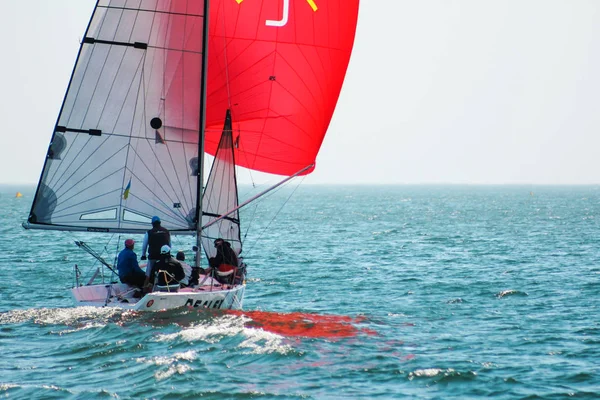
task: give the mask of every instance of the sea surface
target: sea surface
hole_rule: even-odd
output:
[[[211,312],[192,309],[152,313],[133,313],[114,309],[74,307],[68,290],[73,284],[75,263],[86,277],[96,268],[94,260],[75,246],[73,240],[83,240],[104,254],[110,262],[124,237],[25,230],[20,227],[31,207],[33,187],[0,186],[0,397],[23,399],[153,398],[162,399],[590,399],[600,399],[600,186],[302,186],[283,189],[243,211],[244,253],[249,270],[243,313]],[[179,237],[176,246],[189,250],[193,239]],[[242,188],[241,197],[252,194],[252,188]]]

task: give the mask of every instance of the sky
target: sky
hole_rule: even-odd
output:
[[[362,0],[354,49],[338,104],[317,160],[316,170],[303,182],[319,184],[600,184],[600,178],[600,20],[600,1],[591,0]],[[0,165],[0,183],[34,183],[38,181],[46,152],[84,31],[96,0],[0,0],[4,4],[0,19],[2,45],[0,113],[4,127]],[[240,182],[249,181],[249,175],[239,174]],[[253,173],[252,180],[270,179]]]

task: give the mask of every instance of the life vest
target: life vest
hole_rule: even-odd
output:
[[[159,226],[157,227],[153,227],[152,229],[147,231],[148,237],[148,258],[152,260],[156,260],[160,258],[160,250],[163,245],[168,245],[170,241],[170,234],[168,230]]]
[[[185,273],[183,268],[179,262],[174,259],[170,257],[167,258],[163,257],[155,263],[152,272],[152,279],[157,273],[157,285],[163,285],[176,284],[182,281],[185,277]],[[158,271],[165,271],[168,273],[163,273]]]

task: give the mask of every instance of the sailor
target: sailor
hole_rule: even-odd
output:
[[[237,256],[232,248],[230,243],[221,238],[219,238],[214,241],[214,246],[217,251],[216,256],[209,259],[209,264],[210,268],[206,271],[216,278],[220,283],[233,283],[236,270],[237,272],[238,260]]]
[[[155,282],[161,286],[171,285],[181,283],[185,277],[185,273],[183,268],[179,261],[178,261],[171,256],[169,245],[163,245],[160,251],[160,257],[156,261],[150,274],[150,282]]]
[[[185,253],[181,250],[179,250],[176,255],[176,259],[180,264],[184,270],[185,276],[181,282],[181,284],[187,286],[191,286],[190,280],[192,275],[192,267],[188,264],[185,261]]]
[[[148,230],[145,235],[143,241],[142,253],[141,260],[148,260],[146,271],[147,280],[146,285],[150,282],[152,282],[149,277],[155,263],[160,257],[160,251],[162,246],[167,245],[171,248],[171,240],[169,231],[165,228],[161,226],[161,219],[157,216],[152,216],[152,229]]]
[[[139,266],[136,253],[133,251],[135,243],[133,239],[126,239],[124,243],[125,247],[118,255],[117,266],[120,282],[135,286],[142,287],[144,284],[146,276],[144,271]]]

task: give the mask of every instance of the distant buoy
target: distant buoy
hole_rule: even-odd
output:
[[[22,193],[18,192],[17,192],[15,196],[15,198],[18,198],[23,197]]]

